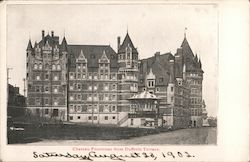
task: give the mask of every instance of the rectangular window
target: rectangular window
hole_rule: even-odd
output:
[[[40,115],[40,109],[38,108],[36,108],[36,115]]]
[[[92,116],[88,116],[88,120],[92,120]]]
[[[58,87],[56,86],[53,87],[53,92],[56,93],[58,93]]]
[[[58,100],[59,99],[55,98],[52,100],[54,101],[54,105],[57,106],[58,104]]]
[[[40,105],[40,98],[37,98],[35,99],[36,105]]]
[[[78,94],[78,100],[81,100],[81,94]]]
[[[78,73],[77,75],[77,79],[81,79],[81,74]]]
[[[116,106],[112,106],[112,111],[116,111]]]
[[[88,96],[87,100],[91,101],[92,99],[92,95],[90,94],[88,94]]]
[[[133,126],[134,122],[132,118],[131,121],[131,126]]]
[[[45,98],[45,105],[48,105],[49,103],[49,102],[48,98]]]
[[[82,78],[85,79],[86,77],[86,75],[84,74],[82,74]]]
[[[76,85],[78,86],[78,89],[80,92],[81,88],[81,84]]]
[[[97,120],[97,116],[94,116],[94,120]]]
[[[98,73],[94,73],[94,78],[95,80],[98,79],[97,74]]]
[[[171,88],[171,92],[173,92],[174,88],[172,86]]]
[[[88,75],[88,79],[92,79],[92,74],[90,72]]]
[[[108,120],[108,116],[105,116],[104,119],[107,120]]]
[[[49,74],[45,74],[45,79],[48,80],[49,78]]]
[[[74,73],[72,71],[70,74],[70,79],[74,79]]]
[[[49,114],[49,109],[45,109],[45,113],[46,115]]]
[[[40,87],[38,86],[36,86],[35,89],[36,92],[40,92]]]
[[[73,116],[70,116],[70,120],[73,120]]]
[[[53,109],[53,114],[51,115],[55,116],[58,116],[58,109]]]

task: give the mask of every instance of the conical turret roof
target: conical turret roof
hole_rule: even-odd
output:
[[[61,50],[63,51],[67,51],[67,42],[65,37],[64,36],[61,44]]]
[[[122,53],[126,51],[126,47],[129,45],[132,49],[132,53],[138,53],[137,49],[135,48],[131,39],[128,33],[127,33],[125,37],[123,42],[118,50],[118,53]]]
[[[32,44],[30,38],[28,44],[28,45],[26,50],[29,51],[27,50],[32,50],[33,49]]]

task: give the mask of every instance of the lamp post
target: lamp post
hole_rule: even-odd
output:
[[[156,99],[154,102],[154,103],[156,107],[156,127],[160,126],[158,125],[159,115],[159,103]]]

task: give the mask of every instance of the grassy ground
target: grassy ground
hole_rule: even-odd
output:
[[[35,127],[31,126],[27,126],[25,127],[25,131],[19,132],[10,132],[8,136],[9,138],[9,143],[26,143],[33,142],[46,139],[55,140],[112,140],[127,139],[133,137],[145,136],[146,135],[159,133],[159,130],[155,129],[128,128],[120,127],[105,126],[83,125],[77,125],[73,124],[75,125],[54,125]]]

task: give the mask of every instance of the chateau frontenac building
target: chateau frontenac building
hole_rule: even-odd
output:
[[[54,35],[53,31],[45,36],[44,31],[42,31],[42,39],[33,45],[29,39],[27,50],[27,91],[27,107],[33,115],[46,118],[52,118],[64,121],[98,124],[108,124],[122,126],[128,121],[132,107],[129,99],[139,93],[145,91],[155,95],[159,98],[158,108],[159,108],[158,114],[161,118],[163,127],[185,128],[189,126],[201,126],[202,116],[202,89],[203,71],[201,66],[201,62],[193,53],[185,37],[181,46],[175,55],[170,53],[162,54],[158,52],[150,58],[139,60],[139,54],[127,32],[126,36],[121,44],[121,37],[117,37],[117,46],[118,50],[114,51],[110,45],[80,45],[68,44],[65,37],[59,43],[59,37]]]

